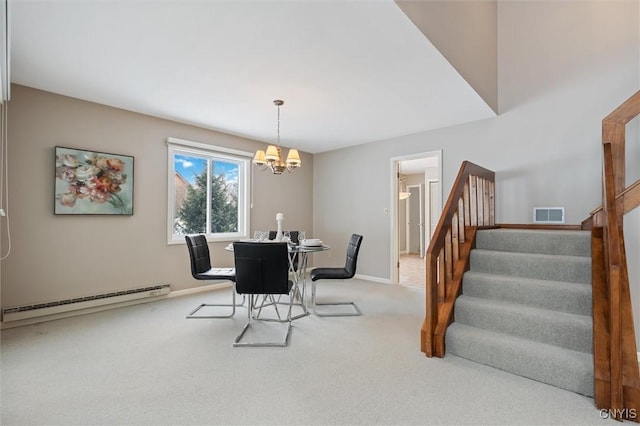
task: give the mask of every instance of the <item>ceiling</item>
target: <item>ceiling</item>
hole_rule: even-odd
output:
[[[317,153],[491,117],[495,114],[477,94],[391,0],[349,1],[315,1],[67,0],[10,0],[11,81],[17,84],[262,141],[276,141],[276,99],[285,100],[281,110],[281,145]]]

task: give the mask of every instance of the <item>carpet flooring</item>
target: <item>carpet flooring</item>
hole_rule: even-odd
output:
[[[185,315],[200,303],[228,300],[228,290],[195,294],[1,331],[1,424],[6,425],[421,425],[429,424],[447,425],[544,425],[555,424],[604,425],[593,399],[449,355],[442,359],[425,357],[419,348],[420,328],[424,318],[425,289],[376,283],[355,279],[344,282],[319,282],[318,297],[324,300],[355,300],[364,315],[359,317],[318,317],[313,315],[294,321],[289,348],[232,348],[232,341],[245,323],[246,310],[242,307],[233,319],[185,319]],[[282,324],[269,323],[264,326],[278,327]]]

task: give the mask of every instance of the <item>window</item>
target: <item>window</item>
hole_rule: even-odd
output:
[[[224,241],[247,237],[249,218],[249,178],[251,154],[243,152],[172,138],[168,138],[168,168],[169,172],[168,187],[168,243],[184,243],[184,235],[193,234],[206,234],[208,241]]]

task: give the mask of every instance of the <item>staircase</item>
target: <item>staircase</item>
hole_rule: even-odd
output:
[[[496,224],[496,172],[463,160],[426,252],[425,318],[420,331],[420,346],[426,357],[444,357],[447,352],[569,390],[594,397],[595,407],[606,411],[613,419],[640,422],[640,379],[623,221],[625,215],[640,206],[640,180],[628,186],[625,171],[626,125],[640,113],[640,90],[602,120],[603,168],[597,172],[603,176],[603,202],[579,225],[566,225],[563,232],[539,232],[543,227],[520,225],[530,231],[516,231],[517,224]],[[590,236],[578,230],[590,230]]]
[[[462,293],[455,302],[454,313],[455,321],[446,330],[446,348],[448,353],[561,388],[589,396],[594,396],[592,300],[591,295],[591,234],[587,231],[512,229],[510,228],[477,230],[475,247],[470,254],[470,268],[462,277]]]

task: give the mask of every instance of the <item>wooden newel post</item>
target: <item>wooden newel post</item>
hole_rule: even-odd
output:
[[[426,260],[426,272],[427,276],[426,285],[426,303],[425,332],[423,350],[427,357],[433,357],[434,353],[434,335],[437,322],[438,314],[437,273],[437,256],[432,253],[427,253]]]

